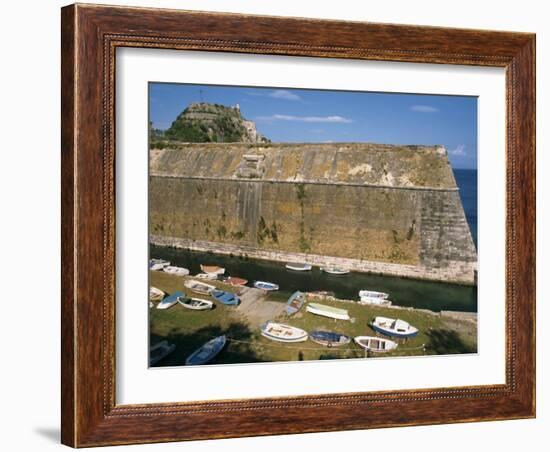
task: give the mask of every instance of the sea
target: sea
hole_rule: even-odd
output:
[[[248,279],[250,284],[256,280],[270,281],[279,284],[280,289],[273,299],[285,302],[294,291],[312,291],[321,290],[334,292],[336,297],[346,299],[358,299],[358,290],[367,289],[389,293],[392,301],[395,305],[426,309],[438,312],[444,310],[477,312],[477,287],[453,284],[409,279],[405,278],[355,273],[339,276],[326,274],[315,268],[309,272],[298,272],[286,269],[283,263],[207,253],[196,252],[171,248],[153,246],[149,247],[151,257],[167,259],[174,265],[188,268],[192,274],[200,273],[200,263],[220,265],[226,269],[226,274]],[[477,247],[477,170],[453,170],[474,242]]]

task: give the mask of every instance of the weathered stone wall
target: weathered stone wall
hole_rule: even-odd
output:
[[[421,278],[473,283],[476,260],[475,250],[445,151],[440,148],[413,148],[354,144],[349,145],[273,145],[260,147],[247,145],[189,145],[177,150],[152,151],[149,197],[151,239],[158,244],[171,244],[196,249],[246,255],[259,258],[279,260],[303,260],[323,264],[334,262],[356,270]]]

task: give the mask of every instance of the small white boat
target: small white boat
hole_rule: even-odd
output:
[[[326,266],[324,267],[320,267],[320,271],[333,275],[345,275],[351,272],[349,270],[334,266]]]
[[[155,271],[162,271],[165,267],[170,265],[170,262],[163,259],[153,259],[155,258],[149,260],[149,269]]]
[[[157,304],[156,308],[162,310],[167,309],[173,306],[177,303],[178,299],[178,297],[183,296],[183,293],[178,291],[167,297]]]
[[[221,275],[225,273],[225,268],[213,265],[205,265],[201,264],[200,266],[201,270],[205,273],[209,273],[219,275]]]
[[[194,276],[200,279],[213,280],[217,280],[218,278],[218,274],[214,273],[199,273]]]
[[[392,301],[379,297],[361,297],[359,301],[358,300],[358,304],[367,305],[387,306],[391,306],[392,305]]]
[[[176,275],[181,276],[186,276],[190,273],[188,269],[182,267],[167,265],[169,266],[164,267],[163,271],[167,273]]]
[[[388,339],[381,338],[377,337],[363,336],[359,336],[354,338],[355,343],[362,348],[368,351],[379,353],[388,352],[394,350],[398,347],[397,343]]]
[[[396,337],[407,338],[416,336],[419,330],[408,323],[400,319],[396,319],[381,317],[375,317],[371,325],[374,330],[380,333]]]
[[[176,347],[175,344],[170,344],[164,340],[150,347],[149,354],[149,365],[152,366],[159,362],[175,350]]]
[[[215,286],[194,280],[188,280],[184,282],[184,286],[196,293],[203,294],[201,295],[206,295],[210,294],[211,291],[215,289]]]
[[[164,298],[165,294],[163,291],[155,287],[151,286],[150,289],[150,293],[149,300],[152,301],[156,302],[160,301]]]
[[[260,289],[267,291],[274,291],[279,290],[279,285],[278,285],[274,283],[263,281],[255,281],[253,285],[257,288]]]
[[[177,299],[178,303],[184,307],[188,309],[195,310],[207,310],[212,309],[214,304],[212,301],[203,299],[183,296]]]
[[[309,303],[306,308],[307,312],[318,315],[335,319],[344,320],[350,320],[349,314],[347,310],[325,305],[320,304],[316,303]]]
[[[268,321],[261,328],[261,334],[267,338],[275,341],[291,343],[298,342],[302,342],[308,340],[308,333],[301,329],[284,324]]]
[[[200,365],[205,364],[209,362],[222,350],[226,343],[226,336],[222,335],[215,338],[209,341],[202,346],[194,352],[188,357],[186,361],[186,365]]]
[[[370,298],[381,298],[386,299],[390,296],[386,293],[375,291],[366,290],[362,290],[360,291],[359,292],[359,297],[361,298],[365,297]]]
[[[285,267],[290,270],[297,271],[308,271],[312,270],[312,266],[310,264],[304,263],[286,263]]]

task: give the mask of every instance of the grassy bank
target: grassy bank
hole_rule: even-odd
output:
[[[344,347],[325,348],[311,341],[293,344],[285,344],[268,340],[259,334],[260,325],[250,320],[246,313],[234,307],[226,306],[216,302],[215,310],[194,312],[177,305],[167,310],[150,309],[150,321],[151,343],[166,339],[177,346],[175,352],[159,363],[160,366],[182,365],[188,355],[211,338],[225,333],[229,340],[226,347],[213,362],[218,364],[235,363],[309,360],[365,357],[364,351],[352,343]],[[399,340],[399,347],[393,352],[377,356],[404,356],[467,353],[474,353],[477,349],[477,324],[471,321],[451,318],[427,311],[387,308],[334,301],[321,301],[327,305],[347,309],[354,322],[335,320],[307,313],[304,306],[300,312],[290,317],[283,314],[274,319],[308,331],[325,330],[340,332],[352,337],[362,335],[377,335],[368,325],[374,316],[383,316],[405,320],[420,330],[418,336],[407,341]],[[150,272],[150,284],[168,293],[177,291],[188,292],[183,284],[184,278],[159,272]],[[215,285],[234,292],[235,288],[216,282]],[[277,294],[272,294],[273,299],[280,298]]]

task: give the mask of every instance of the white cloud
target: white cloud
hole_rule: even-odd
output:
[[[287,90],[275,90],[270,93],[269,96],[273,98],[294,101],[301,100],[300,96],[294,93]]]
[[[411,111],[423,113],[434,113],[439,112],[439,109],[435,107],[427,105],[414,105],[410,107]]]
[[[457,145],[454,149],[448,151],[448,154],[455,156],[463,156],[467,155],[467,154],[465,150],[465,145],[463,144],[459,144],[461,145]]]
[[[273,114],[275,115],[258,117],[258,120],[270,121],[274,120],[289,121],[299,122],[314,123],[349,123],[353,122],[352,120],[341,116],[336,115],[326,116],[297,116],[289,115]]]

